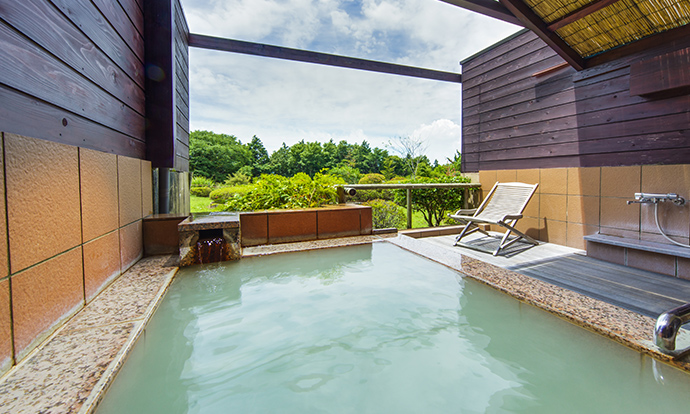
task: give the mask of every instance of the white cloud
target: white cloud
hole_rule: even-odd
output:
[[[371,145],[383,148],[387,141],[397,136],[418,136],[429,141],[428,158],[442,162],[459,148],[460,132],[460,85],[448,83],[228,53],[190,49],[190,120],[192,129],[206,129],[235,135],[246,143],[254,134],[261,138],[270,153],[284,142],[290,145],[302,139],[309,141],[347,140],[352,143],[367,140]],[[458,61],[514,32],[516,27],[434,0],[182,0],[191,32],[313,50],[451,71],[459,71]]]

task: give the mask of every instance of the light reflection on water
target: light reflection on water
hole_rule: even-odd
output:
[[[271,256],[181,270],[139,344],[102,404],[99,413],[137,412],[142,413],[316,413],[597,412],[644,412],[687,407],[690,376],[665,366],[654,366],[636,353],[476,283],[459,278],[459,273],[385,243]],[[663,376],[663,384],[654,379]]]

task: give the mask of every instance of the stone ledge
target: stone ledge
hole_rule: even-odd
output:
[[[659,254],[681,257],[686,258],[690,258],[690,246],[686,248],[674,245],[654,242],[623,238],[614,236],[610,236],[599,234],[583,236],[586,241],[626,248],[651,252]]]

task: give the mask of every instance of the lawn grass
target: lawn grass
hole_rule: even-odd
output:
[[[207,197],[198,197],[190,194],[190,209],[192,213],[196,213],[218,211],[222,211],[222,205],[214,208],[210,208],[211,200]]]

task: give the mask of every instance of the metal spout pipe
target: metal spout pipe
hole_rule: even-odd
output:
[[[663,350],[668,351],[674,351],[676,347],[676,337],[682,325],[690,321],[690,303],[689,303],[663,313],[658,317],[654,332],[654,341],[657,346]]]

